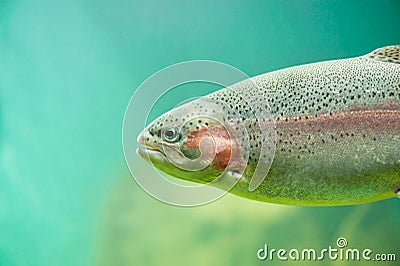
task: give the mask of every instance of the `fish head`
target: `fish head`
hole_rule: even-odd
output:
[[[239,135],[236,128],[232,127],[226,120],[225,109],[205,98],[201,98],[178,107],[162,115],[149,124],[139,135],[137,139],[138,143],[142,146],[137,151],[140,156],[151,163],[157,168],[166,173],[175,177],[200,183],[208,183],[217,179],[224,172],[232,169],[240,173],[239,168],[244,169],[245,165],[245,152],[242,150]]]

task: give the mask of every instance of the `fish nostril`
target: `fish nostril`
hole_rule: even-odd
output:
[[[149,134],[152,136],[154,136],[154,129],[152,126],[149,130]]]

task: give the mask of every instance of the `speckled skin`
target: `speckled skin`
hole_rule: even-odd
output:
[[[244,197],[261,201],[295,205],[342,205],[364,203],[394,197],[400,188],[400,46],[392,46],[376,50],[365,56],[347,59],[329,61],[293,67],[257,76],[252,79],[260,89],[256,90],[247,88],[245,81],[231,87],[244,95],[246,99],[257,99],[257,103],[263,102],[268,103],[276,128],[276,149],[270,171],[261,185],[254,191],[249,191],[248,184],[259,158],[259,148],[265,136],[248,126],[260,121],[248,114],[247,108],[240,97],[230,95],[229,90],[223,89],[206,97],[225,101],[233,107],[242,110],[245,125],[249,129],[251,149],[248,165],[244,177],[230,192]],[[207,182],[216,172],[208,168],[202,173],[190,174],[174,169],[154,158],[153,163],[162,170],[175,176],[199,182]],[[148,128],[157,131],[156,121]],[[202,178],[205,174],[209,178]]]

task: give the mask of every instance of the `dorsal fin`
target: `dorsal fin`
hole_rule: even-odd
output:
[[[365,57],[380,61],[393,63],[400,64],[400,45],[396,45],[394,46],[388,46],[381,48],[379,48],[366,55],[365,56]]]

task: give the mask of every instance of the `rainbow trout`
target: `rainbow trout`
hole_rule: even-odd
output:
[[[144,147],[138,148],[138,153],[162,171],[175,177],[200,183],[205,183],[222,188],[229,182],[236,182],[230,192],[249,199],[283,204],[320,206],[358,204],[394,197],[400,195],[400,46],[388,46],[359,57],[308,64],[271,72],[243,81],[178,107],[162,115],[145,128],[138,138],[138,142]]]

